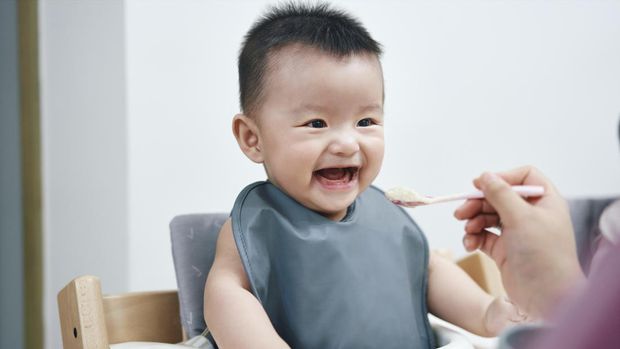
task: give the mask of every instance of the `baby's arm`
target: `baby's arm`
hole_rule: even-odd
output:
[[[485,292],[459,267],[454,263],[445,259],[439,255],[431,254],[429,265],[428,302],[430,312],[437,316],[466,330],[475,334],[488,337],[497,335],[503,328],[512,323],[523,321],[524,317],[520,315],[514,305],[502,297],[495,298]]]
[[[287,344],[280,338],[272,325],[264,309],[258,300],[250,291],[250,285],[240,259],[233,237],[230,219],[228,219],[223,226],[219,235],[214,262],[207,279],[204,297],[204,316],[210,330],[219,347],[223,349],[230,348],[288,348]]]

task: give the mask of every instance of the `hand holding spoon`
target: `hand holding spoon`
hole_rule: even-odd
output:
[[[396,187],[385,192],[386,197],[395,204],[406,207],[413,207],[458,200],[475,199],[484,198],[484,193],[480,191],[475,191],[467,193],[463,193],[433,197],[422,195],[410,189],[402,187]],[[544,187],[540,186],[526,185],[512,186],[512,188],[517,194],[523,197],[536,197],[544,195]]]

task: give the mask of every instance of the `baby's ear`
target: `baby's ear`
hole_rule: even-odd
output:
[[[261,151],[259,130],[255,121],[251,118],[243,114],[237,114],[233,119],[232,127],[234,135],[237,141],[239,146],[245,155],[251,160],[257,163],[263,163],[263,155]]]

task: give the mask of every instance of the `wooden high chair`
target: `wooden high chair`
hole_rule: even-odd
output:
[[[58,295],[58,303],[64,349],[84,349],[107,348],[112,344],[133,341],[144,341],[168,343],[177,343],[183,341],[183,334],[179,314],[179,303],[177,291],[166,291],[142,292],[102,296],[99,279],[95,276],[80,276],[73,280],[62,289]]]
[[[207,327],[203,320],[202,297],[206,275],[212,264],[217,236],[220,227],[228,216],[223,214],[177,216],[170,224],[172,243],[172,249],[178,286],[178,290],[168,291],[144,292],[102,296],[99,279],[94,276],[81,276],[68,283],[58,294],[58,303],[64,349],[101,349],[117,343],[140,341],[168,343],[177,343],[200,334]],[[476,252],[461,259],[456,263],[463,269],[486,291],[495,296],[504,294],[498,270],[493,261],[482,253]]]

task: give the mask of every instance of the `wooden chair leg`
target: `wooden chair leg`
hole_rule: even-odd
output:
[[[64,349],[107,349],[109,346],[100,285],[99,278],[92,276],[82,276],[73,280],[59,292],[57,299],[58,303],[61,326],[61,330]]]

